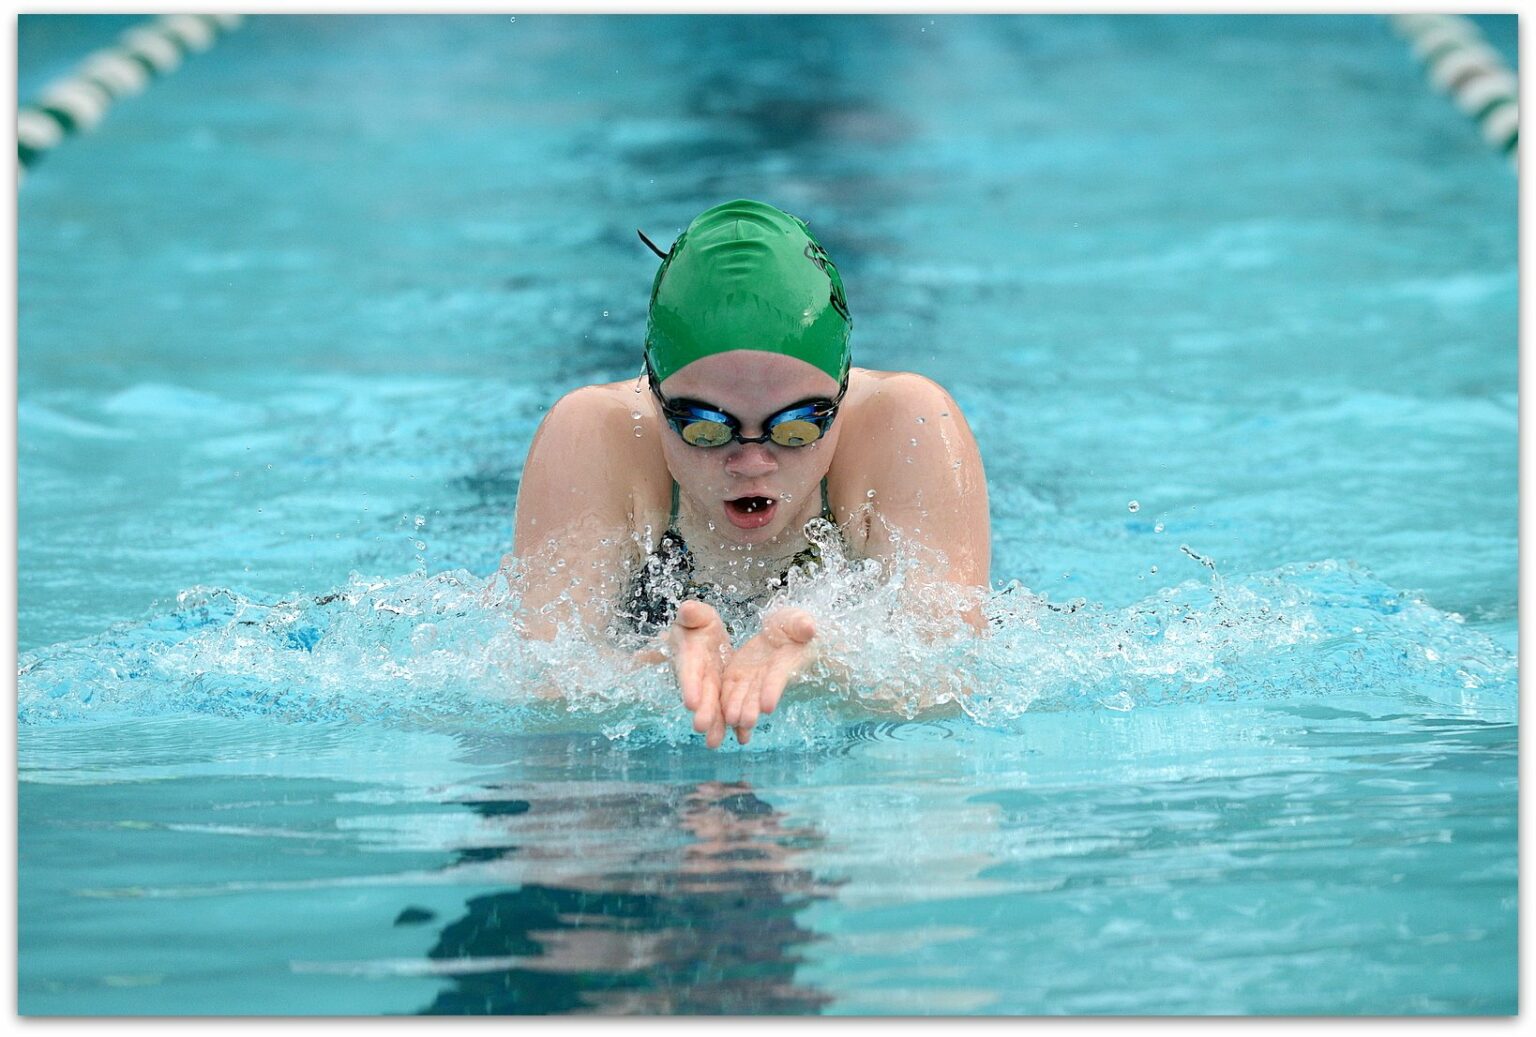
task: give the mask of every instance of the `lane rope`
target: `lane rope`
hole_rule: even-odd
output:
[[[176,70],[187,56],[208,50],[223,35],[243,24],[243,15],[219,13],[215,14],[167,14],[133,26],[120,35],[115,45],[91,53],[67,76],[48,85],[34,102],[18,107],[17,122],[18,154],[17,184],[19,188],[25,172],[68,136],[92,131],[114,101],[143,92],[151,80]]]
[[[1518,171],[1518,80],[1499,53],[1489,44],[1473,20],[1461,15],[1418,13],[1388,16],[1397,32],[1409,41],[1416,57],[1425,65],[1428,78],[1438,91],[1449,94],[1461,110],[1477,123],[1485,142],[1508,157],[1511,167]]]

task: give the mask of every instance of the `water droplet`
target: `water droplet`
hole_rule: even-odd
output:
[[[1162,533],[1165,528],[1164,524],[1161,522],[1157,522],[1154,527],[1154,533]]]
[[[1149,569],[1150,573],[1154,574],[1158,573],[1158,566],[1153,565]]]
[[[946,411],[940,413],[940,417],[945,418],[950,417],[950,413]]]
[[[951,465],[952,469],[958,470],[962,468],[963,462],[959,460],[955,460]]]
[[[865,496],[869,499],[873,499],[876,495],[876,491],[873,489],[868,489]]]
[[[905,464],[913,464],[913,458],[908,456],[905,460]]]
[[[605,318],[609,316],[609,311],[607,310],[603,310],[601,315]]]
[[[556,568],[564,568],[568,562],[563,558],[558,558],[556,561]]]
[[[641,419],[642,414],[638,409],[632,411],[631,415],[632,419],[637,420]]]
[[[922,416],[915,417],[918,424],[926,424],[926,418]]]
[[[634,427],[634,435],[637,439],[643,436],[642,427],[638,425]]]
[[[918,440],[915,438],[911,438],[909,441],[909,445],[914,446],[918,446]]]
[[[1127,506],[1129,512],[1134,513],[1138,512],[1140,508],[1140,503],[1136,500],[1129,501]]]

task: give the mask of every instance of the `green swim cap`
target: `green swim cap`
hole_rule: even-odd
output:
[[[653,283],[644,352],[658,382],[701,357],[738,349],[751,349],[782,353],[804,360],[841,382],[849,369],[851,321],[839,272],[802,220],[765,203],[742,199],[716,206],[697,216],[677,239],[665,257]]]

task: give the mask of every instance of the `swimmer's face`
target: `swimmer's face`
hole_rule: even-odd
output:
[[[720,540],[746,545],[771,543],[787,532],[798,533],[801,524],[820,513],[819,483],[830,466],[843,423],[841,416],[821,438],[806,447],[786,447],[771,443],[733,443],[711,448],[691,446],[661,421],[664,458],[689,512],[711,524]],[[730,414],[741,423],[739,434],[747,438],[763,435],[762,420],[806,399],[837,396],[838,384],[831,376],[798,358],[755,350],[736,350],[699,359],[667,378],[659,387],[667,398],[699,401]]]

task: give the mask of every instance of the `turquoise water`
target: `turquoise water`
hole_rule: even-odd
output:
[[[29,169],[19,196],[19,1010],[24,1014],[628,1012],[895,1014],[1510,1014],[1516,1012],[1516,179],[1378,17],[529,17],[257,17]],[[517,583],[498,576],[527,443],[544,406],[571,386],[633,376],[653,262],[634,227],[663,242],[704,206],[737,195],[765,197],[809,219],[845,274],[860,364],[920,370],[947,385],[972,421],[988,469],[995,535],[990,639],[926,642],[883,620],[891,587],[832,617],[869,679],[856,689],[800,688],[746,749],[705,752],[658,672],[614,680],[587,654],[522,643],[506,621]],[[24,101],[134,19],[22,16],[18,86]],[[554,673],[570,691],[563,705],[535,700],[526,689]],[[1514,18],[1478,20],[1513,62]],[[977,674],[983,693],[946,702],[955,671]],[[867,577],[833,566],[829,594]]]

